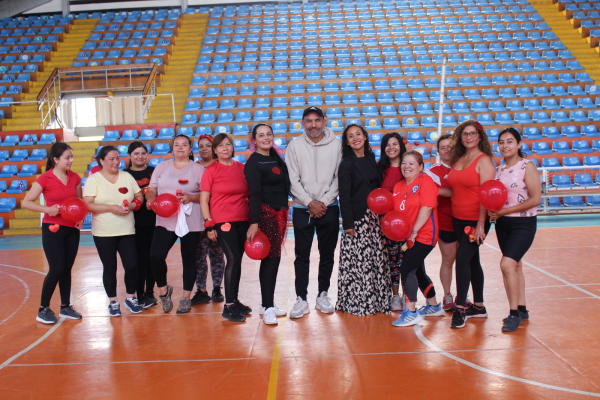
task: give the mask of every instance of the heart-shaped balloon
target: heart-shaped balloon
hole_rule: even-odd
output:
[[[59,230],[60,226],[59,224],[54,224],[49,226],[49,230],[55,233]]]
[[[281,172],[279,168],[277,167],[273,167],[272,170],[273,173],[279,175]]]
[[[124,187],[122,187],[118,189],[119,192],[123,194],[129,193],[127,192],[129,191],[128,188]]]
[[[184,178],[180,179],[179,180],[178,182],[183,185],[187,184],[188,183],[188,179],[182,179]]]
[[[221,226],[221,230],[224,232],[229,232],[231,228],[231,224],[229,223],[225,223]]]

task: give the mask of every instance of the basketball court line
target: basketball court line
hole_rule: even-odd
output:
[[[439,354],[479,371],[502,378],[511,380],[531,385],[545,388],[559,391],[596,397],[600,397],[600,393],[597,393],[584,391],[556,386],[521,378],[485,368],[477,364],[467,361],[448,352],[443,350],[432,343],[423,335],[420,324],[416,324],[414,327],[414,331],[416,335],[425,345],[434,350]]]
[[[45,276],[47,274],[44,272],[28,268],[15,266],[11,265],[4,264],[0,264],[0,266],[3,266],[18,269],[33,272],[40,274]]]
[[[5,322],[12,317],[22,308],[29,298],[30,294],[30,291],[28,286],[26,282],[16,276],[3,271],[0,271],[0,273],[10,276],[17,280],[21,282],[24,287],[26,292],[25,297],[19,306],[17,307],[15,311],[6,318],[4,320],[0,321],[0,325],[1,325]]]

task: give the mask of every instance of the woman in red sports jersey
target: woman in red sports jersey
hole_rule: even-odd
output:
[[[459,244],[456,257],[456,270],[457,294],[451,328],[464,328],[467,318],[487,317],[487,312],[483,303],[483,296],[484,276],[479,257],[479,247],[483,242],[490,227],[486,209],[479,203],[479,193],[480,185],[489,180],[494,179],[495,169],[492,159],[492,149],[485,131],[479,123],[473,120],[468,120],[458,125],[452,136],[452,168],[448,175],[448,182],[451,188],[451,194],[453,225]],[[474,305],[465,310],[467,294],[470,284],[473,289]],[[465,228],[474,229],[474,239],[471,243],[469,235],[465,232]]]
[[[423,317],[445,315],[441,303],[437,303],[435,290],[432,282],[425,270],[424,260],[436,245],[438,236],[437,202],[438,188],[430,177],[423,172],[424,163],[420,153],[413,151],[408,151],[403,155],[401,167],[405,180],[398,182],[394,187],[394,210],[398,210],[405,214],[412,224],[412,231],[406,242],[413,245],[405,251],[400,269],[402,282],[406,299],[406,305],[400,318],[393,322],[393,326],[410,326],[422,321]],[[426,305],[416,310],[417,289],[420,289],[427,300]]]
[[[401,135],[396,132],[384,134],[381,143],[382,155],[377,165],[383,177],[381,188],[388,190],[392,193],[395,184],[404,179],[400,167],[402,156],[407,151]],[[388,263],[391,273],[393,297],[392,295],[391,310],[396,311],[402,310],[402,300],[399,294],[400,276],[400,267],[403,255],[401,249],[404,243],[385,238],[386,247],[388,251]]]
[[[442,260],[440,270],[440,279],[444,290],[443,307],[445,311],[450,311],[454,310],[454,300],[451,290],[453,266],[455,260],[458,242],[453,228],[452,219],[451,198],[440,195],[438,199],[439,237],[438,245],[442,256]],[[433,180],[439,188],[450,188],[447,178],[451,168],[451,134],[443,134],[438,139],[436,145],[438,153],[440,158],[440,162],[435,164],[429,169],[426,172]]]

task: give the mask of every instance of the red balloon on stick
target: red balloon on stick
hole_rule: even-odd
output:
[[[379,188],[373,190],[369,195],[367,201],[368,208],[374,213],[379,215],[383,215],[393,210],[393,197],[390,191],[385,189]]]
[[[60,213],[63,218],[68,221],[73,223],[77,223],[83,221],[86,216],[88,212],[88,208],[86,203],[83,200],[76,197],[72,197],[65,200],[60,207]]]
[[[246,241],[244,245],[245,251],[251,259],[256,260],[262,260],[266,258],[270,252],[271,248],[269,239],[267,237],[263,232],[259,231],[255,236],[252,241]]]
[[[154,212],[158,215],[165,218],[171,217],[173,215],[178,211],[179,207],[179,201],[175,195],[168,193],[163,193],[163,194],[156,196],[152,202],[151,206]]]
[[[507,200],[508,193],[507,189],[503,183],[497,180],[490,180],[483,183],[480,187],[479,198],[480,202],[486,209],[494,211],[500,210]]]
[[[382,229],[385,236],[392,240],[397,241],[405,241],[410,234],[412,229],[412,225],[404,213],[396,210],[388,213],[383,217],[382,224]]]

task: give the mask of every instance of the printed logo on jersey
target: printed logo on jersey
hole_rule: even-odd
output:
[[[413,194],[417,193],[419,189],[419,185],[415,185],[411,190],[411,191]]]

